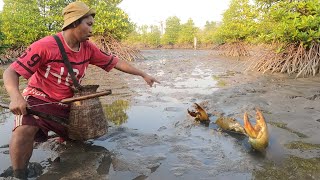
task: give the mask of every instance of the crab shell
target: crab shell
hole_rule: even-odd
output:
[[[267,125],[263,116],[260,110],[257,109],[256,112],[256,122],[255,126],[252,126],[249,120],[248,115],[245,111],[244,118],[244,128],[249,138],[249,142],[251,145],[253,149],[260,151],[264,151],[268,145],[269,141],[269,137]]]

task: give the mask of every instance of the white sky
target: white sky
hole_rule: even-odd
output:
[[[142,24],[151,25],[149,24],[159,25],[160,21],[165,22],[166,19],[171,16],[177,16],[181,21],[181,23],[185,23],[191,17],[195,23],[196,27],[203,27],[206,21],[222,21],[222,13],[228,8],[230,0],[123,0],[123,2],[118,6],[122,9],[127,13],[128,13],[131,20],[139,25],[144,25]]]
[[[228,7],[230,0],[123,0],[123,2],[118,6],[122,9],[128,14],[131,20],[139,25],[159,25],[162,20],[164,24],[167,18],[171,16],[177,16],[181,21],[181,23],[185,23],[191,17],[195,23],[196,27],[203,27],[206,21],[221,21],[222,17],[222,14]],[[3,4],[3,0],[0,0],[0,10],[2,10]]]

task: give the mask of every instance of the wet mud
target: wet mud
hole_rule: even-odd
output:
[[[36,145],[31,161],[40,164],[43,171],[30,179],[153,179],[289,179],[320,179],[320,150],[319,146],[320,110],[320,83],[319,76],[315,77],[298,79],[281,74],[263,74],[255,72],[246,71],[246,67],[252,62],[235,60],[215,55],[213,51],[175,50],[146,50],[142,52],[146,59],[133,62],[134,65],[155,76],[161,83],[152,88],[148,87],[142,78],[126,74],[113,70],[107,74],[95,67],[89,67],[87,75],[84,79],[83,84],[100,84],[99,90],[112,89],[112,95],[101,97],[105,114],[109,121],[110,126],[106,135],[97,139],[84,142],[67,142],[59,143],[54,138],[44,143]],[[221,131],[215,123],[219,116],[234,118],[242,125],[244,112],[248,112],[250,120],[254,124],[255,108],[259,108],[265,116],[269,132],[269,145],[264,153],[253,151],[248,143],[248,137],[236,133]],[[0,172],[3,172],[10,167],[8,147],[13,118],[9,113],[2,113],[1,118],[0,130],[1,140],[0,156],[1,160]],[[205,125],[195,121],[193,117],[188,114],[187,109],[191,109],[194,102],[202,106],[209,115],[210,123]]]

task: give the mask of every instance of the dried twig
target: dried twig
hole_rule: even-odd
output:
[[[93,39],[93,40],[97,45],[100,49],[106,52],[115,54],[116,55],[121,59],[129,61],[133,61],[137,59],[145,59],[138,50],[131,48],[128,47],[124,45],[120,42],[114,38],[109,34],[101,36],[95,36]]]

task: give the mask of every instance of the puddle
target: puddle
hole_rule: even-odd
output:
[[[139,130],[140,131],[149,133],[156,132],[159,128],[160,127],[165,126],[170,123],[169,119],[170,120],[163,111],[160,111],[154,108],[145,106],[135,106],[130,108],[127,112],[127,114],[129,118],[127,122],[128,123],[122,124],[126,127]]]
[[[177,93],[186,94],[184,95],[199,94],[206,95],[211,94],[218,89],[216,85],[217,85],[217,81],[216,81],[210,76],[206,76],[208,77],[198,78],[194,77],[186,79],[183,79],[183,80],[179,77],[175,79],[173,84],[169,85],[166,86],[161,84],[152,89],[152,93],[159,93],[164,94],[168,96],[171,94]]]

